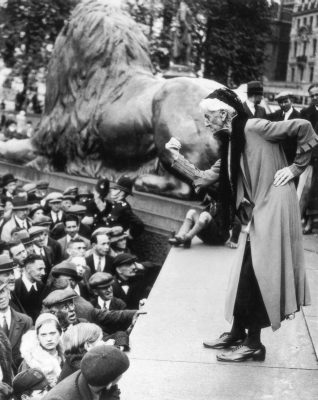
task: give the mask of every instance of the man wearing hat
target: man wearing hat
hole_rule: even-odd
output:
[[[249,118],[266,118],[266,112],[265,110],[260,104],[263,97],[263,86],[261,82],[257,81],[251,81],[247,83],[247,99],[243,104],[244,109],[247,114]]]
[[[272,121],[278,122],[279,121],[290,120],[300,118],[300,113],[294,108],[292,103],[293,95],[287,91],[283,91],[278,94],[275,98],[279,105],[280,109],[271,114],[267,114],[267,118]],[[282,143],[283,149],[287,159],[288,165],[292,164],[293,161],[296,155],[297,143],[297,138],[286,138]]]
[[[15,265],[13,261],[6,255],[0,255],[0,284],[7,284],[7,286],[10,291],[11,295],[10,302],[10,306],[15,310],[21,313],[25,313],[25,310],[15,292],[15,276],[14,271]]]
[[[35,254],[41,256],[45,264],[45,269],[46,274],[44,278],[44,282],[46,282],[47,277],[53,265],[54,256],[53,251],[51,247],[47,246],[48,238],[48,231],[47,227],[34,225],[29,230],[30,237],[33,241],[34,250]]]
[[[2,181],[3,193],[1,197],[1,202],[4,203],[6,202],[6,199],[10,199],[12,200],[15,195],[15,191],[17,186],[17,180],[11,173],[7,173],[9,174],[5,174],[2,178]]]
[[[45,181],[40,181],[35,183],[35,190],[29,193],[28,196],[28,201],[31,203],[41,203],[42,200],[46,197],[48,190],[49,186],[49,182]]]
[[[62,193],[56,192],[51,192],[53,193],[49,193],[46,197],[46,203],[50,210],[48,214],[52,221],[50,228],[50,230],[52,230],[56,224],[57,224],[64,221],[65,215],[61,208],[62,200]]]
[[[35,321],[40,313],[42,306],[42,295],[44,288],[43,279],[45,275],[45,265],[41,255],[31,254],[26,259],[24,263],[24,268],[23,272],[22,277],[17,279],[15,283],[15,287],[14,291],[16,296],[20,299],[21,303],[22,303],[26,313]]]
[[[18,312],[13,309],[9,304],[10,300],[10,291],[5,282],[4,284],[0,284],[0,326],[8,338],[11,344],[12,352],[13,369],[15,373],[16,373],[20,364],[22,360],[20,350],[21,339],[24,333],[26,333],[32,326],[32,319],[28,316],[24,314]]]
[[[32,224],[30,220],[28,219],[29,205],[25,199],[18,197],[12,199],[13,204],[13,208],[12,217],[3,225],[1,235],[1,240],[8,242],[11,240],[11,233],[13,229],[17,227],[22,228],[29,230]]]
[[[119,298],[125,302],[128,309],[138,309],[140,300],[147,297],[151,288],[151,277],[150,270],[146,269],[143,265],[137,262],[137,257],[131,254],[124,253],[119,255],[114,259],[112,268],[114,272],[113,292],[115,297]]]
[[[92,302],[95,308],[110,310],[121,310],[126,309],[126,305],[124,301],[120,299],[113,296],[113,287],[114,279],[112,275],[108,273],[102,272],[97,272],[91,276],[89,280],[89,285],[95,296]]]
[[[120,400],[120,392],[117,384],[122,375],[129,367],[129,360],[125,353],[122,352],[114,346],[99,345],[88,351],[83,358],[81,362],[81,369],[63,380],[52,389],[45,398],[47,400],[96,400]]]
[[[22,400],[42,398],[48,392],[49,388],[49,383],[41,370],[34,368],[29,368],[17,374],[13,380],[12,384],[14,392],[15,398],[18,400]]]
[[[116,231],[110,231],[110,236],[111,254],[114,258],[115,257],[120,254],[124,253],[128,253],[130,252],[127,246],[127,242],[128,234],[124,232],[122,227],[117,227],[120,228]]]
[[[106,225],[110,227],[117,226],[122,226],[125,231],[128,231],[131,238],[135,238],[141,234],[144,229],[144,225],[140,218],[135,214],[133,212],[130,206],[126,199],[128,195],[132,195],[133,180],[127,176],[121,176],[117,182],[110,182],[110,195],[112,202],[111,210],[107,216],[104,212],[103,219]]]
[[[117,344],[126,348],[128,347],[129,341],[128,335],[125,331],[130,326],[137,311],[138,310],[111,310],[92,308],[89,316],[88,321],[95,323],[101,327],[105,333],[104,338],[108,340],[110,334],[114,338]],[[77,314],[74,301],[78,296],[74,290],[70,288],[58,289],[51,292],[43,301],[43,306],[50,312],[57,316],[62,329],[66,330],[68,326],[87,321],[79,318]]]

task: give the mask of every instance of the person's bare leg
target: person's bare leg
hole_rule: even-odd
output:
[[[202,231],[202,229],[206,227],[212,219],[212,216],[207,212],[205,211],[201,213],[200,214],[197,220],[193,226],[184,236],[186,240],[192,240],[194,237],[195,236]]]
[[[175,236],[184,239],[187,234],[191,231],[199,219],[199,215],[197,211],[193,209],[189,209],[187,213],[184,221],[178,232]]]

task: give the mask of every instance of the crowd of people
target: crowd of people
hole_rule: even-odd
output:
[[[69,399],[89,398],[94,399],[119,399],[117,381],[130,364],[125,353],[129,348],[129,335],[138,315],[144,312],[142,308],[158,274],[160,266],[147,260],[141,260],[131,251],[132,243],[138,239],[144,230],[144,224],[132,210],[127,200],[128,196],[132,194],[133,180],[126,176],[120,177],[115,183],[101,178],[93,190],[86,186],[70,187],[63,192],[52,191],[48,182],[41,181],[24,183],[18,181],[13,174],[9,173],[1,177],[0,262],[0,399]]]

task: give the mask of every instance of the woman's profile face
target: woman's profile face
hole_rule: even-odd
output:
[[[37,336],[41,347],[47,351],[55,350],[59,342],[60,336],[60,334],[58,330],[54,321],[50,321],[46,322],[39,328]]]

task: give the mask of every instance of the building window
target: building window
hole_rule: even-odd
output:
[[[300,24],[300,18],[298,18],[297,21],[297,27],[299,30]],[[318,15],[317,17],[317,24],[318,22]]]
[[[315,39],[317,38],[313,39],[312,56],[316,56],[317,43],[317,39]]]
[[[318,15],[316,15],[316,27],[318,27]]]
[[[307,42],[304,42],[303,45],[303,54],[305,57],[306,54]]]
[[[304,17],[303,20],[303,25],[306,26],[307,22],[307,17]]]
[[[294,45],[294,57],[298,56],[297,55],[297,43],[295,40]]]
[[[310,72],[309,81],[312,82],[313,82],[314,74],[314,67],[310,67]]]
[[[293,66],[291,69],[291,82],[294,82],[295,76],[295,69]]]
[[[313,16],[310,16],[310,19],[309,26],[311,30],[313,23]]]
[[[300,66],[302,67],[299,67],[299,75],[300,81],[303,81],[304,73],[304,67]]]

